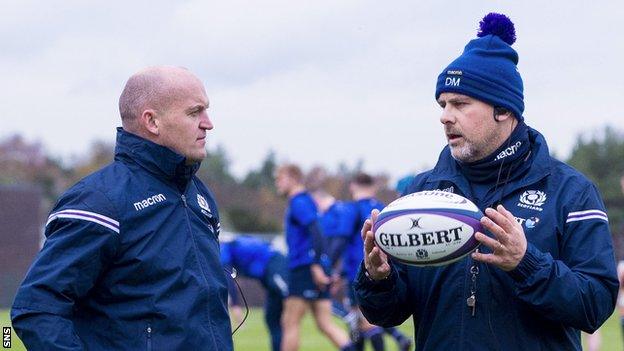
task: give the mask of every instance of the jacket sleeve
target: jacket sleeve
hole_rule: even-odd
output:
[[[592,334],[612,313],[615,307],[619,283],[617,278],[613,247],[606,212],[597,190],[593,185],[588,185],[569,209],[565,211],[560,242],[560,259],[554,259],[549,253],[545,253],[529,243],[524,257],[520,263],[510,274],[515,281],[517,296],[548,318],[582,330]]]
[[[94,285],[99,275],[115,255],[119,237],[119,224],[108,210],[96,204],[105,202],[103,194],[82,189],[72,197],[62,199],[50,216],[46,225],[46,240],[43,247],[36,257],[16,295],[11,313],[12,325],[28,350],[82,350],[84,347],[74,328],[72,321],[73,309],[77,301],[86,295]]]
[[[388,327],[397,326],[401,324],[414,313],[413,298],[408,300],[407,275],[404,265],[391,263],[391,274],[385,279],[378,281],[373,281],[365,275],[365,268],[362,262],[354,284],[355,296],[361,311],[368,321],[373,324],[384,327]]]

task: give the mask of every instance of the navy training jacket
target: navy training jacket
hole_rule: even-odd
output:
[[[471,284],[470,268],[475,261],[469,256],[448,266],[417,268],[392,261],[390,278],[375,282],[366,277],[362,264],[356,282],[356,296],[363,313],[371,323],[387,327],[400,324],[412,315],[415,328],[416,350],[433,350],[581,350],[580,330],[592,333],[613,313],[619,286],[606,210],[595,186],[581,174],[569,166],[550,157],[545,140],[537,131],[529,128],[529,138],[532,144],[530,169],[526,175],[510,182],[477,204],[481,210],[502,198],[502,203],[523,227],[528,243],[526,254],[516,269],[508,272],[483,263],[477,263],[475,316],[467,305]],[[471,189],[446,147],[443,151],[435,168],[416,177],[406,193],[433,189],[449,191],[471,198]],[[483,252],[490,252],[485,246],[480,247]]]
[[[28,350],[232,350],[231,328],[227,310],[227,282],[219,260],[219,217],[214,199],[206,187],[193,175],[200,165],[184,166],[184,156],[118,128],[115,162],[86,177],[62,195],[50,215],[45,229],[46,241],[33,263],[16,296],[11,314],[13,326]]]

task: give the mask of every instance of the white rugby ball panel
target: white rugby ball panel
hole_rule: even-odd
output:
[[[481,212],[476,205],[462,196],[453,193],[436,190],[432,190],[430,191],[422,191],[406,195],[390,203],[384,210],[395,211],[403,210],[440,208],[451,209],[464,210],[476,212]]]

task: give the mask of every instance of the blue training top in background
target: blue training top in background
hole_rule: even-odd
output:
[[[301,266],[312,264],[314,260],[315,253],[313,247],[313,241],[312,234],[309,227],[315,223],[318,219],[317,208],[312,198],[308,192],[302,192],[290,199],[285,218],[285,224],[286,240],[288,248],[288,266],[290,269]]]
[[[354,206],[350,202],[335,201],[320,218],[320,221],[324,236],[327,256],[332,269],[336,267],[344,255],[345,250],[351,238],[355,222],[357,219],[357,214]]]
[[[327,238],[338,237],[351,237],[353,229],[353,223],[357,218],[357,214],[354,206],[349,203],[341,201],[335,201],[329,208],[320,218],[323,233]]]
[[[361,238],[361,229],[366,219],[368,219],[372,210],[376,209],[380,210],[384,208],[385,204],[374,198],[366,198],[350,203],[355,213],[355,221],[352,222],[351,240],[349,242],[345,251],[344,262],[344,273],[350,282],[355,280],[358,270],[360,264],[363,259],[363,242]]]
[[[268,263],[271,258],[277,254],[277,251],[271,247],[269,243],[263,240],[249,236],[244,235],[238,237],[230,242],[221,242],[221,261],[224,266],[233,266],[239,273],[248,277],[260,279],[263,277]]]

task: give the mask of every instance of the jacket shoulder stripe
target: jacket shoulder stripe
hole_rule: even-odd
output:
[[[586,215],[601,215],[606,217],[607,215],[606,213],[600,210],[596,210],[595,209],[591,210],[587,210],[581,211],[571,212],[568,214],[568,218],[569,218]]]
[[[566,222],[567,223],[584,220],[593,219],[601,219],[607,222],[608,222],[608,217],[603,215],[599,215],[595,214],[597,215],[591,215],[579,216],[567,219]]]
[[[119,233],[119,222],[103,215],[92,212],[80,210],[73,210],[69,209],[53,213],[48,217],[48,221],[46,222],[46,226],[53,221],[58,218],[67,218],[83,220],[92,222],[103,226],[114,231],[114,232]]]
[[[56,215],[61,214],[73,214],[82,215],[90,217],[93,217],[108,223],[115,226],[119,227],[119,222],[109,217],[93,212],[81,210],[71,209],[68,209],[60,211],[50,214],[49,219]]]

